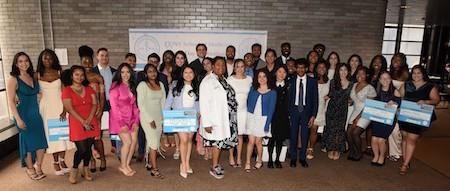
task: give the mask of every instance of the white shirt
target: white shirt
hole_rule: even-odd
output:
[[[301,77],[297,75],[296,84],[297,88],[296,86],[296,92],[295,105],[299,106],[299,96],[300,90],[299,92],[300,83],[300,79],[302,80],[303,88],[303,106],[306,102],[306,88],[307,90],[306,86],[306,82],[307,78],[306,73],[305,75]]]
[[[183,108],[190,108],[194,107],[195,97],[194,93],[189,94],[189,91],[193,90],[193,87],[190,85],[185,84],[184,88],[183,89],[183,101],[182,99]]]
[[[231,75],[233,72],[234,68],[234,64],[230,64],[226,63],[227,72],[228,76],[232,76]]]
[[[104,80],[105,90],[105,94],[106,100],[109,100],[109,91],[112,84],[113,74],[112,75],[110,67],[108,64],[106,67],[102,67],[102,65],[98,63],[97,65],[101,76],[102,76]]]
[[[276,83],[276,87],[280,86],[284,87],[285,86],[285,82],[284,81],[278,82],[278,80]]]
[[[283,64],[286,64],[286,62],[289,57],[284,57],[283,55],[281,56]]]

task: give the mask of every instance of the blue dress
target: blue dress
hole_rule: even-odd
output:
[[[19,132],[19,151],[22,167],[27,166],[25,161],[28,152],[31,152],[33,164],[35,162],[36,156],[36,151],[40,149],[44,149],[48,148],[48,147],[44,130],[43,121],[39,112],[39,109],[37,96],[39,92],[39,85],[37,81],[33,81],[34,87],[32,87],[27,84],[18,77],[17,76],[18,87],[16,92],[18,99],[17,109],[20,116],[26,125],[25,129],[19,129],[16,122],[15,122]]]

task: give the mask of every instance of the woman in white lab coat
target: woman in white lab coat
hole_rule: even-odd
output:
[[[237,103],[234,90],[226,81],[224,77],[225,69],[225,61],[223,57],[216,57],[213,62],[213,73],[207,75],[200,84],[200,100],[199,102],[200,106],[201,122],[200,133],[203,138],[203,143],[205,147],[212,147],[213,153],[213,158],[210,173],[215,178],[220,179],[224,177],[224,169],[219,165],[220,151],[222,149],[229,149],[235,147],[238,141],[237,134]]]

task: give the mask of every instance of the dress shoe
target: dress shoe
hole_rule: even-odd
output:
[[[275,167],[278,168],[282,168],[281,162],[279,161],[275,161]]]
[[[305,168],[309,167],[308,163],[304,160],[300,160],[299,163],[300,161],[301,166]]]
[[[295,168],[296,166],[296,160],[291,160],[290,165],[290,167]]]
[[[268,168],[274,168],[274,164],[273,161],[269,161],[267,164]]]

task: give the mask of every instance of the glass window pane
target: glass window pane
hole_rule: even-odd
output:
[[[0,90],[5,89],[5,81],[3,71],[3,65],[1,60],[0,63]]]
[[[383,54],[383,55],[386,59],[388,65],[388,69],[389,69],[390,63],[393,56],[392,54],[388,54],[390,55]]]
[[[409,68],[411,68],[416,65],[420,64],[420,56],[408,56],[407,54],[406,58],[407,56],[407,63]]]
[[[384,35],[383,40],[396,40],[396,36],[397,30],[396,28],[385,28],[384,31]]]
[[[402,41],[421,41],[423,40],[423,36],[424,30],[423,28],[403,28],[402,35]]]
[[[382,52],[382,54],[394,54],[395,50],[395,41],[383,41]]]
[[[9,112],[7,104],[6,91],[1,91],[0,94],[0,128],[4,127],[8,125],[10,125]]]
[[[402,52],[407,55],[410,54],[416,55],[420,55],[421,53],[422,46],[422,42],[401,42],[400,47],[400,52]]]

